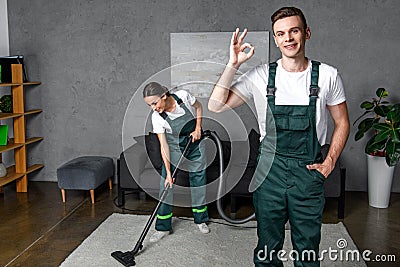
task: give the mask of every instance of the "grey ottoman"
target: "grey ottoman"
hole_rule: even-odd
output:
[[[112,178],[114,175],[114,164],[112,158],[100,156],[83,156],[71,160],[57,169],[57,173],[58,185],[61,190],[62,196],[62,200],[65,204],[65,189],[84,190],[90,190],[91,199],[92,205],[94,202],[94,190],[108,179],[110,191],[112,188]]]

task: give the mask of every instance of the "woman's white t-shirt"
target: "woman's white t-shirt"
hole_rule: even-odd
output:
[[[322,63],[319,67],[319,79],[318,84],[320,88],[316,104],[316,120],[317,136],[320,144],[323,145],[326,141],[328,113],[327,106],[337,105],[346,101],[342,80],[338,73],[337,69],[326,64]],[[276,72],[275,85],[276,89],[275,96],[275,105],[309,105],[309,89],[311,81],[311,71],[312,67],[310,59],[308,67],[304,72],[288,72],[282,67],[281,59],[277,61],[278,66]],[[261,138],[261,141],[265,135],[266,108],[267,100],[267,91],[269,67],[267,63],[256,67],[239,77],[232,87],[236,88],[243,96],[249,99],[254,98]]]

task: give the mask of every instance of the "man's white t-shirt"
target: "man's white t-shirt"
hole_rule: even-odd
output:
[[[316,103],[316,120],[317,136],[320,144],[322,145],[326,143],[328,112],[327,106],[333,106],[342,103],[346,100],[342,80],[336,68],[322,63],[319,67],[319,79],[318,84],[320,88],[319,94]],[[275,105],[309,105],[309,89],[311,81],[311,73],[312,65],[310,59],[308,67],[304,72],[288,72],[282,67],[281,59],[277,61],[278,66],[276,72],[275,85],[276,89],[275,96]],[[268,77],[269,69],[268,64],[264,64],[256,67],[243,74],[233,85],[243,96],[249,99],[254,98],[261,138],[261,141],[265,135],[265,130],[267,94]]]
[[[152,117],[153,132],[157,134],[160,133],[172,133],[172,129],[167,121],[163,119],[159,113],[153,110]],[[193,106],[191,106],[195,103],[196,99],[193,95],[184,90],[178,90],[180,91],[172,92],[181,99],[188,109],[193,115],[195,114],[195,110]],[[174,111],[170,112],[165,112],[171,120],[173,120],[185,114],[185,111],[180,105],[176,104],[176,107]]]

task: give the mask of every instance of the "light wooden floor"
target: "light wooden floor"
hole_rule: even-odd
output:
[[[96,190],[96,202],[93,206],[90,202],[89,192],[79,191],[67,191],[67,200],[66,205],[62,204],[60,191],[56,183],[48,182],[30,182],[29,187],[29,193],[15,193],[15,188],[11,185],[5,187],[4,194],[0,195],[0,266],[57,266],[100,224],[113,212],[123,212],[112,203],[116,195],[116,188],[110,192],[107,185]],[[344,223],[360,251],[368,249],[373,251],[372,257],[378,254],[396,255],[397,263],[383,263],[371,262],[367,266],[400,266],[400,194],[393,193],[391,199],[391,206],[387,209],[376,209],[368,206],[368,198],[366,192],[346,192],[346,206]],[[137,214],[149,214],[157,203],[149,198],[138,200],[135,195],[129,195],[127,199],[126,208],[144,211]],[[337,223],[336,202],[328,200],[323,219],[325,223]],[[252,212],[251,201],[244,199],[237,216],[244,216]],[[191,216],[191,211],[186,208],[175,208],[174,214],[180,216]],[[209,213],[212,218],[219,218],[215,206],[210,204]],[[137,240],[132,240],[133,247]]]

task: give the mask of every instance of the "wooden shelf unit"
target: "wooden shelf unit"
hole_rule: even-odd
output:
[[[26,138],[26,128],[25,117],[29,115],[33,115],[41,113],[42,109],[37,109],[25,111],[24,102],[24,88],[42,84],[39,82],[23,82],[22,65],[20,64],[11,64],[12,74],[12,83],[0,83],[0,87],[11,87],[11,93],[13,97],[13,113],[0,113],[0,120],[13,119],[14,138],[10,138],[7,145],[0,146],[0,153],[14,150],[14,159],[15,165],[9,166],[7,169],[7,175],[4,177],[0,177],[0,192],[2,192],[2,187],[16,180],[16,192],[27,192],[28,184],[28,180],[27,175],[44,167],[44,164],[35,164],[31,166],[27,166],[27,145],[38,142],[44,139],[41,137],[36,137]]]
[[[43,111],[39,109],[35,109],[35,110],[26,111],[26,112],[22,114],[18,113],[0,113],[0,120],[6,119],[13,118],[21,116],[33,114],[40,113]]]

